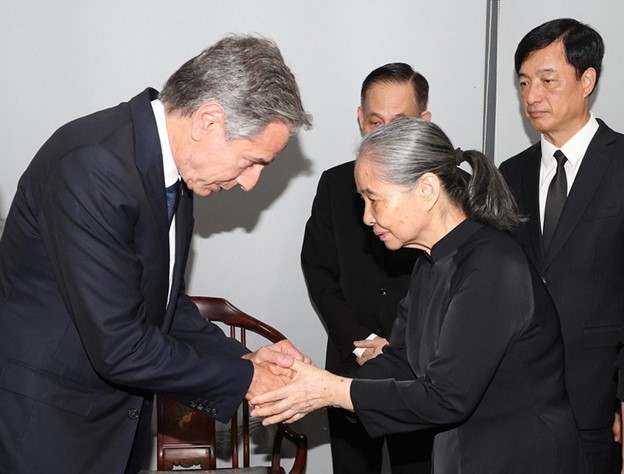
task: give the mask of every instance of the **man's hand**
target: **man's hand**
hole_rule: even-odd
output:
[[[311,359],[303,354],[288,340],[283,340],[276,343],[262,347],[258,351],[242,356],[245,358],[253,361],[259,363],[267,362],[283,368],[287,368],[291,367],[295,359],[309,364],[311,363]]]
[[[285,385],[295,374],[290,368],[296,359],[297,360],[307,364],[311,364],[310,358],[304,355],[299,351],[287,340],[283,340],[276,343],[262,347],[257,351],[243,355],[242,358],[249,360],[254,364],[254,375],[246,396],[248,400],[257,395],[274,390]]]
[[[381,354],[384,346],[388,344],[388,340],[384,338],[380,337],[375,337],[374,339],[368,340],[359,340],[352,342],[356,348],[366,348],[361,356],[356,358],[356,362],[362,367],[365,363]]]
[[[613,433],[614,437],[614,441],[622,445],[622,466],[621,474],[624,474],[624,451],[623,434],[622,417],[622,413],[624,410],[624,402],[620,402],[616,411],[614,415],[614,420],[612,428]]]
[[[258,364],[252,359],[251,360],[254,366],[254,374],[246,395],[246,399],[249,400],[256,396],[260,395],[264,393],[276,390],[284,386],[290,382],[291,378],[290,370],[265,362]]]
[[[614,420],[612,428],[613,433],[615,442],[622,444],[622,410],[624,402],[620,402],[620,405],[614,414]]]

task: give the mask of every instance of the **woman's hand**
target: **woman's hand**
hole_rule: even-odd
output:
[[[299,420],[309,413],[318,409],[329,406],[344,408],[353,411],[353,407],[350,397],[350,391],[351,379],[338,376],[309,364],[296,360],[290,368],[296,373],[289,384],[276,390],[255,396],[249,401],[254,407],[251,413],[254,416],[264,417],[263,425],[268,425],[280,422],[290,423]]]

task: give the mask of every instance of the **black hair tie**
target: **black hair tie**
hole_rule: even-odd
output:
[[[465,161],[464,157],[464,153],[461,148],[459,148],[459,147],[455,149],[455,157],[456,165],[458,166],[464,161]]]

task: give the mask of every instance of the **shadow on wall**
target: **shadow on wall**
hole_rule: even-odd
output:
[[[195,224],[194,233],[204,238],[209,237],[214,234],[229,232],[238,228],[244,229],[247,233],[251,233],[257,224],[262,212],[270,207],[273,202],[283,193],[292,179],[299,175],[310,175],[312,160],[303,156],[296,135],[281,154],[276,157],[275,161],[263,171],[259,182],[250,192],[246,192],[237,187],[228,192],[224,192],[212,195],[207,198],[194,197],[194,208]]]

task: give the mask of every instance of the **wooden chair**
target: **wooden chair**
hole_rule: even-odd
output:
[[[289,474],[299,474],[304,473],[307,455],[307,437],[291,429],[288,425],[278,424],[273,443],[270,467],[250,467],[250,420],[248,403],[243,402],[238,414],[232,418],[230,426],[231,458],[231,467],[217,470],[217,433],[215,420],[203,414],[165,397],[158,397],[157,406],[157,460],[158,472],[171,470],[176,466],[186,467],[200,466],[203,473],[230,472],[274,474],[285,473],[280,463],[282,441],[285,437],[296,446],[294,462]],[[229,327],[230,336],[239,340],[242,344],[247,345],[247,331],[253,332],[273,342],[285,339],[284,335],[270,326],[240,310],[224,299],[212,297],[192,297],[203,318],[212,321],[218,321]],[[240,450],[242,444],[242,463]]]

